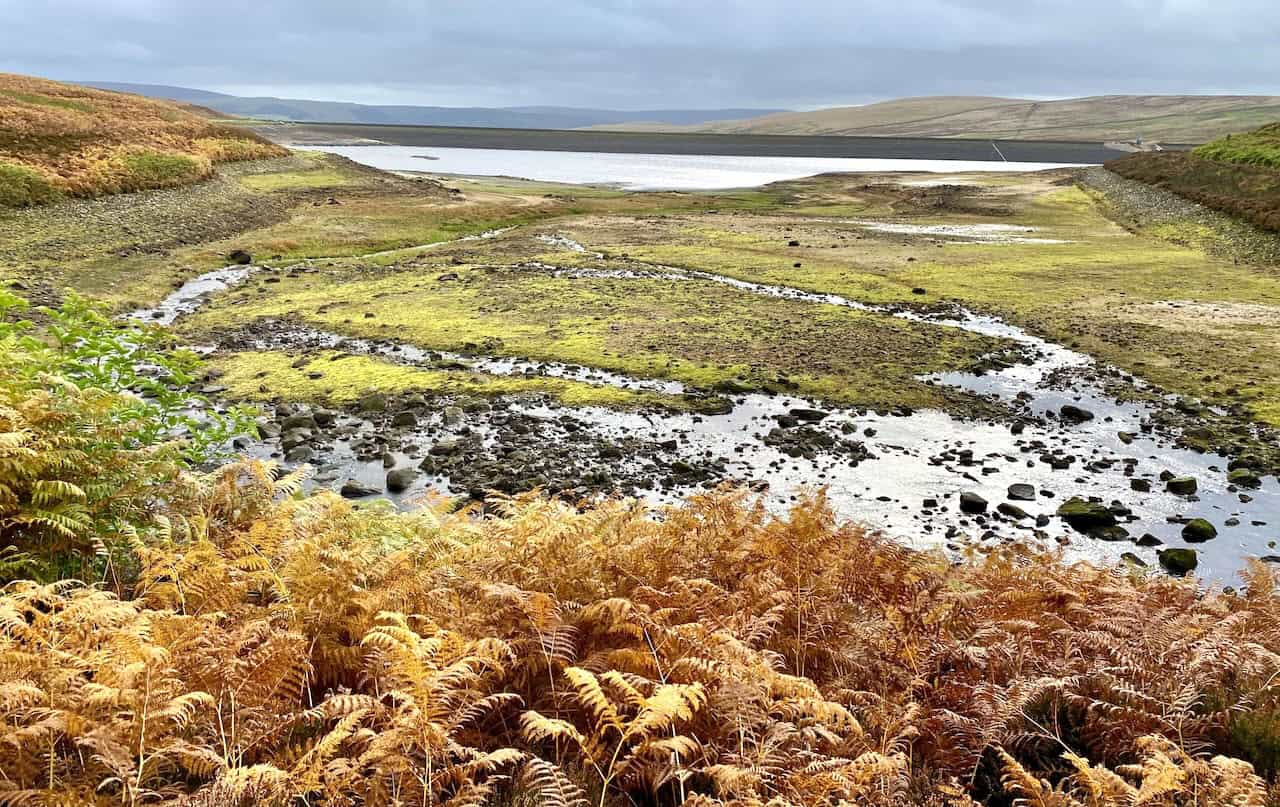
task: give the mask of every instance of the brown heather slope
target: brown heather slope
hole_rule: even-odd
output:
[[[26,76],[0,73],[0,208],[42,204],[66,196],[84,197],[189,184],[211,176],[215,163],[282,156],[287,152],[248,131],[217,125],[191,107],[119,93],[97,90]]]
[[[670,131],[789,135],[838,135],[920,137],[982,137],[1015,139],[1104,141],[1127,140],[1140,136],[1149,141],[1173,143],[1200,143],[1231,132],[1245,131],[1280,117],[1280,96],[1172,96],[1118,95],[1046,101],[980,97],[930,97],[901,99],[862,106],[782,113],[746,120],[713,122],[692,127],[644,126],[646,131]],[[639,128],[635,126],[613,126],[613,130]]]
[[[1105,167],[1116,174],[1170,191],[1207,207],[1242,219],[1263,229],[1280,232],[1280,123],[1272,123],[1250,132],[1223,137],[1189,152],[1136,153],[1107,163]]]

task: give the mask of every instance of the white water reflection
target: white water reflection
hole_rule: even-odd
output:
[[[296,147],[333,153],[382,170],[489,176],[505,176],[560,183],[610,185],[629,190],[708,190],[755,187],[780,181],[833,172],[1003,172],[1032,171],[1063,167],[1067,164],[982,161],[860,158],[815,158],[747,156],[643,154],[391,146]]]

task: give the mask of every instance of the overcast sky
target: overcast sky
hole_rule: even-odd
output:
[[[366,102],[460,106],[549,105],[626,108],[739,106],[809,108],[915,95],[958,94],[1047,98],[1106,93],[1209,93],[1280,94],[1280,0],[609,0],[0,0],[0,70],[71,80],[124,81],[188,86],[234,93]]]

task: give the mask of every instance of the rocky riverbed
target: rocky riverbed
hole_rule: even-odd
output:
[[[635,378],[588,368],[500,356],[448,354],[386,340],[352,339],[289,322],[260,322],[225,338],[229,346],[289,351],[302,357],[324,350],[418,366],[464,368],[489,375],[567,378],[584,383],[695,396],[698,411],[638,410],[562,406],[549,396],[529,395],[482,399],[370,395],[344,411],[282,403],[264,415],[261,440],[241,439],[240,450],[317,468],[312,481],[358,499],[381,497],[408,503],[428,491],[480,499],[490,490],[512,493],[535,488],[580,500],[616,493],[667,501],[722,482],[748,486],[783,508],[804,489],[826,486],[837,509],[917,545],[994,546],[1013,541],[1064,547],[1077,556],[1147,565],[1229,579],[1247,556],[1271,556],[1280,533],[1280,486],[1249,458],[1230,459],[1177,446],[1184,429],[1162,414],[1178,403],[1149,394],[1137,380],[1001,321],[959,308],[878,307],[841,297],[656,266],[663,277],[710,279],[753,293],[844,306],[1002,337],[1020,346],[1020,356],[1001,356],[979,372],[949,373],[928,380],[988,398],[1004,414],[976,422],[933,411],[845,409],[791,395],[744,389],[690,391],[671,381]],[[194,280],[146,317],[168,322],[220,288],[243,279],[252,269],[233,267]],[[593,271],[536,266],[539,271]]]

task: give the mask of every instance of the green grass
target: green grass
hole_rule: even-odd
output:
[[[182,155],[148,151],[142,151],[123,155],[122,160],[129,174],[131,183],[141,187],[163,187],[188,183],[201,178],[205,172],[200,163],[193,158]]]
[[[1249,132],[1230,134],[1199,147],[1193,152],[1196,156],[1214,161],[1276,168],[1280,168],[1280,121]]]
[[[95,107],[90,103],[34,93],[23,92],[11,90],[0,90],[0,95],[28,104],[63,109],[85,113],[95,113]]]
[[[28,207],[40,205],[56,200],[60,195],[57,189],[36,171],[20,165],[0,161],[0,208],[9,207]]]
[[[349,404],[370,393],[403,394],[414,392],[435,395],[486,397],[523,394],[549,394],[568,406],[604,406],[623,408],[646,406],[686,408],[683,399],[651,393],[644,393],[554,378],[501,377],[475,372],[418,368],[396,364],[375,358],[325,351],[310,356],[308,361],[299,364],[295,355],[272,351],[268,352],[239,352],[217,357],[212,362],[226,373],[220,380],[235,398],[252,401],[284,400],[320,402],[337,405]]]
[[[240,178],[240,183],[250,190],[267,192],[322,188],[336,188],[349,186],[353,181],[349,175],[334,169],[317,168],[303,171],[248,175]]]
[[[572,279],[484,266],[450,266],[460,281],[439,283],[433,271],[371,272],[336,268],[328,275],[310,275],[237,291],[188,322],[192,337],[208,328],[232,327],[254,317],[296,316],[318,326],[350,335],[398,338],[426,348],[505,355],[599,367],[637,377],[673,379],[704,390],[734,379],[760,389],[797,387],[801,392],[823,399],[870,406],[954,407],[954,396],[916,380],[916,374],[967,367],[1001,343],[958,331],[835,307],[762,297],[714,283],[656,280]]]

